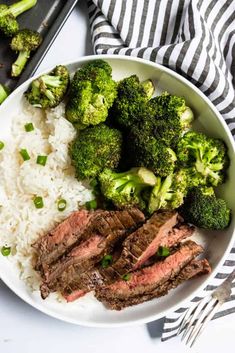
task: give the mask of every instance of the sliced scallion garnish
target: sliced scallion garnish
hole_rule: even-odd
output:
[[[30,132],[34,130],[34,126],[33,123],[29,122],[31,123],[28,123],[24,125],[25,129],[26,132]]]
[[[98,208],[97,207],[97,202],[95,199],[87,202],[86,203],[85,205],[87,210],[90,210]]]
[[[24,161],[30,160],[30,157],[27,150],[25,149],[21,149],[20,151],[20,155],[21,155]]]
[[[131,275],[132,274],[128,273],[124,275],[123,274],[122,279],[125,281],[129,281],[131,277]]]
[[[36,163],[42,166],[45,166],[47,161],[47,156],[38,155],[37,158]]]
[[[101,266],[104,268],[106,268],[110,266],[112,262],[112,255],[105,255],[102,260],[101,262]]]
[[[1,249],[1,254],[4,256],[9,256],[11,252],[11,247],[3,246]]]
[[[3,149],[5,145],[4,146],[4,142],[0,141],[0,150],[2,150]]]
[[[169,256],[170,252],[169,248],[164,246],[160,246],[157,252],[157,256],[164,257],[165,257]]]
[[[64,199],[59,199],[57,203],[57,207],[58,211],[62,212],[63,211],[66,209],[67,201]]]
[[[36,208],[39,209],[44,207],[43,198],[40,196],[35,196],[34,200],[33,201]]]

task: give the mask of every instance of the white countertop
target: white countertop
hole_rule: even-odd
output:
[[[0,281],[0,353],[79,353],[115,353],[120,352],[155,353],[159,350],[164,353],[175,352],[183,353],[188,352],[207,353],[227,352],[234,351],[235,323],[235,314],[211,322],[208,328],[194,348],[190,350],[183,345],[178,338],[162,343],[160,339],[163,320],[159,320],[145,325],[127,328],[103,329],[88,328],[65,323],[49,317],[26,304],[15,295]],[[39,70],[41,70],[59,63],[75,59],[82,56],[92,54],[92,51],[85,0],[81,0],[73,12],[42,63]]]

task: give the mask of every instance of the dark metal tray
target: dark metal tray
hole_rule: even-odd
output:
[[[78,0],[38,0],[36,6],[19,16],[18,21],[20,25],[20,28],[28,28],[39,31],[43,37],[43,42],[36,52],[31,57],[26,67],[21,76],[17,80],[10,77],[11,65],[15,60],[17,56],[16,53],[12,52],[9,46],[9,39],[0,34],[0,83],[5,84],[12,90],[22,83],[35,73],[37,69],[51,45],[60,31],[73,9]],[[0,4],[12,4],[18,0],[0,0]]]

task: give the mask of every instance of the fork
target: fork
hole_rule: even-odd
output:
[[[181,334],[184,330],[181,341],[186,340],[186,345],[192,347],[195,342],[199,336],[216,313],[226,300],[230,297],[231,293],[232,283],[235,278],[235,268],[233,271],[226,279],[212,294],[208,295],[198,302],[189,308],[183,316],[178,330],[177,335]]]

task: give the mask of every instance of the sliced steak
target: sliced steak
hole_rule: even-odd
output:
[[[65,294],[63,295],[67,302],[72,302],[85,295],[88,292],[81,290],[76,290],[74,291],[69,294]]]
[[[179,249],[162,261],[160,261],[153,265],[134,272],[130,275],[130,279],[127,281],[119,279],[119,280],[109,285],[96,289],[96,298],[107,303],[111,300],[127,300],[132,297],[139,296],[151,292],[164,283],[178,275],[180,271],[198,255],[203,252],[203,248],[199,245],[192,241],[187,241],[179,246]]]
[[[36,270],[40,270],[42,265],[48,265],[56,260],[69,248],[75,243],[77,242],[83,233],[93,216],[94,218],[95,212],[92,213],[84,210],[74,212],[66,219],[56,227],[50,232],[41,238],[36,242],[32,245],[36,251],[37,255],[37,261],[35,267]]]
[[[131,210],[113,211],[96,214],[90,221],[82,236],[87,240],[82,241],[69,252],[64,255],[56,262],[47,267],[44,264],[43,282],[41,286],[41,293],[43,298],[46,298],[50,291],[60,290],[69,285],[70,281],[76,277],[81,273],[91,268],[95,264],[102,259],[105,252],[110,252],[115,244],[121,240],[141,224],[142,224],[145,218],[142,212],[136,209],[129,209]]]
[[[37,242],[32,245],[35,249],[37,254],[37,261],[35,267],[36,270],[41,270],[41,266],[45,271],[48,267],[48,265],[55,261],[66,252],[67,252],[80,241],[82,235],[82,240],[86,239],[93,233],[97,231],[99,235],[108,236],[115,241],[115,237],[120,237],[121,234],[126,234],[127,230],[133,231],[138,226],[145,221],[145,215],[139,210],[134,208],[129,210],[117,211],[104,211],[98,210],[94,212],[89,212],[86,210],[82,210],[74,212],[54,229],[44,236],[40,238]]]
[[[73,277],[69,286],[68,287],[68,292],[72,286],[73,290],[80,288],[83,288],[89,291],[94,289],[100,286],[114,281],[116,277],[116,273],[114,274],[114,278],[110,280],[110,277],[106,278],[107,269],[103,270],[99,265],[88,271],[86,271],[81,274],[76,273]],[[187,224],[180,224],[175,227],[172,230],[169,234],[167,238],[167,244],[164,244],[168,247],[172,247],[175,246],[182,240],[192,235],[195,229],[194,227]],[[151,264],[159,259],[154,257],[148,260],[144,264],[145,266]],[[114,259],[120,257],[120,251],[118,257],[115,253],[112,258]],[[66,287],[64,291],[67,291]]]
[[[168,236],[172,229],[178,222],[178,214],[173,211],[166,211],[153,214],[151,218],[141,227],[127,237],[123,243],[123,249],[119,259],[111,266],[105,270],[101,271],[103,276],[108,280],[112,281],[116,278],[121,277],[122,275],[138,268],[148,260],[152,256],[155,254],[160,245],[162,246],[166,246],[168,242]]]
[[[211,268],[207,260],[203,259],[204,260],[193,260],[180,271],[178,275],[167,281],[161,285],[151,291],[147,291],[139,295],[131,296],[128,298],[116,298],[115,296],[111,297],[107,297],[103,295],[98,294],[97,298],[105,304],[109,308],[116,310],[120,310],[126,307],[134,305],[139,304],[152,299],[158,297],[168,294],[169,290],[175,288],[182,283],[190,279],[200,275],[207,274],[211,272]]]

